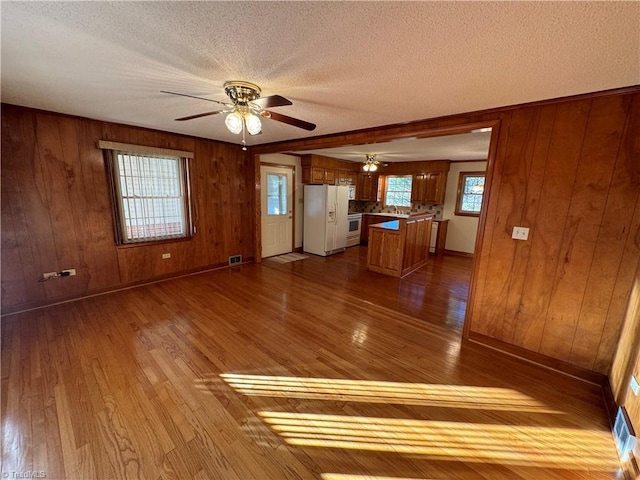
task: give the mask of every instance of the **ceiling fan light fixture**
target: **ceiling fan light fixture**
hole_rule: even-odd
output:
[[[256,135],[260,133],[262,128],[262,124],[258,116],[254,114],[250,113],[244,117],[247,130],[250,135]]]
[[[376,159],[376,155],[374,154],[367,154],[366,157],[366,161],[364,162],[363,169],[366,172],[373,172],[377,170],[379,162]]]
[[[225,124],[230,132],[234,134],[238,134],[242,131],[243,127],[243,118],[238,112],[234,111],[229,113],[225,119]]]

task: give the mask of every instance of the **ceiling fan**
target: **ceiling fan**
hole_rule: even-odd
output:
[[[177,121],[184,121],[222,113],[226,114],[225,123],[230,132],[236,134],[242,133],[242,149],[246,151],[245,131],[252,135],[259,135],[262,131],[262,125],[260,117],[267,118],[310,131],[316,128],[315,124],[267,110],[267,108],[292,105],[291,101],[279,95],[260,97],[261,89],[257,85],[243,81],[229,81],[224,84],[225,93],[229,96],[231,103],[185,94],[166,91],[160,91],[164,93],[208,101],[223,105],[224,109],[217,110],[175,119]]]

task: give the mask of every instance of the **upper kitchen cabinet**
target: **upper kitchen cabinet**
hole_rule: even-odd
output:
[[[445,193],[447,176],[447,172],[433,172],[429,173],[413,174],[412,191],[412,202],[417,202],[437,204],[444,204]]]
[[[379,175],[367,173],[360,173],[357,175],[356,190],[356,200],[367,201],[378,201],[378,193]]]
[[[307,166],[302,166],[302,183],[309,184],[320,184],[324,183],[324,169],[322,168]]]
[[[324,172],[324,183],[332,185],[336,184],[337,175],[336,177],[336,171],[331,169],[326,169],[325,167]]]
[[[433,160],[431,161],[401,162],[390,163],[384,173],[387,175],[413,175],[412,185],[411,202],[418,203],[444,204],[447,175],[450,168],[450,160]]]
[[[319,155],[311,154],[301,156],[302,172],[302,183],[309,184],[328,184],[333,185],[341,183],[349,183],[340,181],[344,178],[352,178],[352,184],[355,184],[355,170],[358,166],[352,162],[326,157]]]
[[[338,179],[338,185],[357,185],[357,173],[352,171],[337,171]]]

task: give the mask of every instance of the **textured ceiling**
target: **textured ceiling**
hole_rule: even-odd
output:
[[[163,89],[226,101],[222,86],[226,80],[246,80],[262,86],[263,96],[281,94],[294,102],[292,106],[273,108],[278,112],[318,124],[312,133],[266,119],[262,134],[247,141],[250,145],[333,133],[638,84],[640,80],[640,2],[228,2],[1,2],[1,73],[3,102],[238,143],[240,139],[226,131],[223,114],[180,123],[172,119],[217,109],[211,102],[162,94]]]

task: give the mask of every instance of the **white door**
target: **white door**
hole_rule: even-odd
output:
[[[291,168],[261,165],[261,200],[262,210],[261,214],[262,232],[262,254],[263,258],[292,252],[293,244],[293,174]]]

